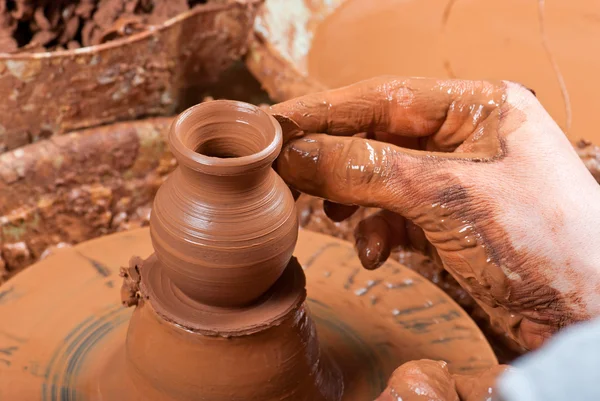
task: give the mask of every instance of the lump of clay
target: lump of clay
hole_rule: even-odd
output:
[[[158,25],[198,4],[206,2],[201,0],[18,0],[10,2],[0,1],[0,52],[8,53],[25,52],[39,52],[72,49],[99,44],[134,34],[145,30],[150,26]]]

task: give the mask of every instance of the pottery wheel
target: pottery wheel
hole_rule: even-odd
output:
[[[391,261],[375,272],[363,270],[351,244],[325,235],[301,230],[295,252],[307,275],[308,305],[317,328],[321,346],[330,352],[344,372],[346,387],[344,400],[366,401],[375,398],[384,388],[390,374],[399,365],[410,360],[427,358],[447,361],[453,373],[470,373],[497,364],[496,358],[482,333],[466,313],[442,291],[410,269]],[[110,360],[122,349],[132,309],[123,308],[120,303],[121,279],[118,274],[119,266],[125,266],[132,255],[146,257],[153,253],[148,228],[98,238],[71,248],[61,249],[0,287],[0,400],[85,400],[95,385],[94,380],[100,371],[110,368]]]

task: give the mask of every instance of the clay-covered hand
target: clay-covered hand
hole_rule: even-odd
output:
[[[491,400],[495,395],[495,383],[498,376],[509,368],[505,365],[498,365],[476,374],[468,375],[454,375],[449,373],[446,361],[417,360],[406,363],[394,371],[388,382],[387,388],[381,394],[376,401],[427,401],[431,400],[448,401],[478,401]]]
[[[565,135],[540,104],[532,92],[516,83],[381,77],[343,88],[310,95],[273,106],[272,112],[293,120],[306,135],[290,139],[277,162],[277,169],[286,182],[297,190],[328,199],[326,214],[337,221],[348,217],[358,205],[384,209],[360,224],[356,231],[358,253],[365,267],[377,268],[396,246],[412,247],[439,259],[464,288],[470,292],[496,323],[527,348],[535,348],[563,326],[600,315],[600,188],[576,154]]]

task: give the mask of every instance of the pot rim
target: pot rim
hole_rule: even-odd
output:
[[[270,167],[281,151],[283,142],[282,128],[275,118],[257,106],[245,102],[229,100],[215,100],[198,104],[187,109],[176,118],[171,127],[169,134],[169,145],[179,163],[193,170],[211,175],[224,176],[244,174],[253,171]],[[200,153],[185,144],[182,135],[184,130],[183,126],[194,115],[212,109],[217,109],[227,108],[239,116],[238,120],[253,125],[249,122],[242,119],[244,115],[255,117],[265,122],[263,127],[256,127],[268,143],[260,150],[249,155],[225,158],[205,155]],[[194,127],[201,126],[203,121],[199,121]],[[226,122],[222,119],[212,123]]]

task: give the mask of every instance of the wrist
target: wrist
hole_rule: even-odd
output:
[[[570,292],[577,301],[573,306],[584,320],[600,316],[600,186],[594,182],[589,186],[583,186],[580,193],[575,195],[576,199],[570,208],[565,208],[564,230],[565,234],[563,250],[566,259],[564,264],[562,277],[558,278],[556,285],[563,287],[565,292]]]

